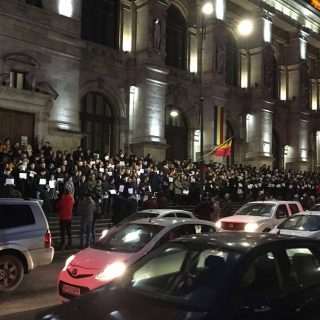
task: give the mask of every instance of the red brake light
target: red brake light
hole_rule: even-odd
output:
[[[50,248],[51,246],[51,240],[52,242],[51,234],[49,230],[48,229],[45,235],[44,244],[46,248]]]

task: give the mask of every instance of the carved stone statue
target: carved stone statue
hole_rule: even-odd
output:
[[[161,23],[159,18],[155,19],[154,18],[153,25],[153,48],[157,50],[160,50],[161,38]]]
[[[47,94],[53,97],[53,99],[56,99],[58,97],[58,93],[46,82],[44,81],[40,81],[42,82],[37,82],[35,85],[35,90],[38,92],[42,93]]]
[[[10,85],[10,77],[9,73],[4,73],[0,74],[0,84],[3,86],[9,87]]]
[[[216,42],[216,64],[215,62],[216,70],[217,72],[222,73],[225,71],[225,44],[222,39],[217,39]]]

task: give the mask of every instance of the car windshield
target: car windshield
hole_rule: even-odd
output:
[[[310,215],[294,215],[283,222],[276,228],[281,229],[294,230],[305,231],[316,231],[320,230],[320,216]]]
[[[204,310],[209,310],[225,288],[236,263],[241,256],[241,252],[209,247],[194,248],[182,243],[170,242],[157,249],[152,253],[137,263],[133,269],[124,280],[125,284],[132,290],[139,293],[159,299],[191,305]]]
[[[147,224],[137,224],[131,223],[122,226],[114,232],[108,234],[90,247],[95,249],[116,252],[131,253],[139,251],[142,248],[153,238],[162,230],[163,226]]]
[[[245,215],[256,216],[271,217],[272,211],[272,210],[275,206],[275,204],[260,203],[258,204],[248,204],[241,208],[236,212],[236,215]]]

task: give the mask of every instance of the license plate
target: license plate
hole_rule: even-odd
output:
[[[66,293],[76,296],[80,296],[81,293],[80,288],[72,286],[67,284],[63,284],[62,289],[63,292]]]

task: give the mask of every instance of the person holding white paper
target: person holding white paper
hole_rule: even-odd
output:
[[[43,169],[38,173],[40,174],[36,176],[35,181],[35,193],[36,199],[38,199],[43,198],[43,194],[41,194],[45,191],[46,187],[45,187],[47,183],[46,171],[47,170]]]

